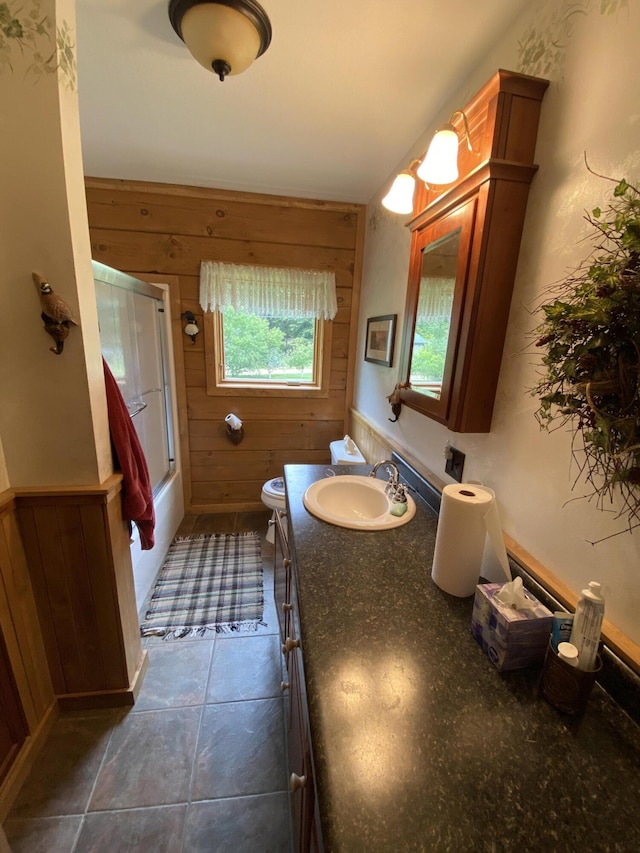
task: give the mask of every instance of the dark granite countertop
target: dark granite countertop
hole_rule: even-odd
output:
[[[640,729],[597,687],[580,719],[562,715],[537,694],[538,669],[499,673],[470,634],[473,598],[457,599],[441,591],[429,577],[438,518],[418,496],[418,512],[408,524],[392,530],[372,533],[342,529],[315,518],[302,506],[303,491],[331,467],[337,473],[366,473],[371,468],[287,465],[285,471],[291,543],[296,562],[302,650],[325,853],[351,853],[385,851],[535,851],[545,849],[571,851],[640,851]]]

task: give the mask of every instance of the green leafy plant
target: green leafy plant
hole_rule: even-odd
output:
[[[577,480],[583,475],[591,486],[599,508],[604,509],[606,499],[612,502],[617,491],[623,498],[619,515],[626,518],[630,530],[640,524],[640,192],[624,179],[616,183],[612,198],[604,208],[597,207],[584,217],[594,230],[591,253],[568,278],[553,288],[555,297],[541,305],[542,321],[536,330],[536,345],[547,350],[542,359],[544,370],[532,392],[540,400],[536,416],[542,427],[548,429],[569,425],[574,432],[572,452],[579,469]]]

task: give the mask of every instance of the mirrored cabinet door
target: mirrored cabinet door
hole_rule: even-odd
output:
[[[471,241],[475,210],[475,199],[464,204],[421,231],[413,249],[405,316],[413,319],[406,325],[402,351],[404,381],[409,387],[403,391],[404,401],[442,422],[447,423],[454,388],[452,382],[455,370],[463,307],[467,288]]]

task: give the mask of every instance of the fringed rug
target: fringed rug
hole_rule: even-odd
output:
[[[160,636],[166,639],[205,635],[208,631],[223,632],[245,629],[256,630],[263,617],[263,576],[259,535],[254,533],[200,535],[174,539],[157,580],[141,630],[142,636]]]

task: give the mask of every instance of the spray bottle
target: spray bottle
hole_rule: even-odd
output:
[[[604,612],[604,599],[602,595],[600,583],[591,580],[587,589],[583,589],[577,605],[571,633],[570,641],[578,650],[578,668],[587,671],[592,671],[595,667]]]

